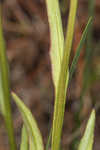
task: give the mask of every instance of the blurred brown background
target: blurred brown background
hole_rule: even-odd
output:
[[[3,23],[4,35],[6,43],[7,50],[7,54],[10,67],[11,87],[23,100],[26,105],[31,109],[37,121],[43,136],[44,142],[46,144],[50,129],[52,121],[53,108],[54,100],[54,90],[51,73],[51,68],[49,52],[50,43],[48,22],[46,9],[45,0],[3,0],[1,6],[2,4],[3,16]],[[95,133],[95,140],[94,149],[99,150],[100,144],[100,121],[99,117],[100,113],[100,76],[100,48],[99,50],[100,42],[100,0],[95,0],[95,13],[93,33],[93,56],[91,61],[92,63],[92,68],[91,77],[94,73],[93,80],[90,87],[86,92],[83,98],[83,105],[81,110],[81,114],[77,114],[84,119],[83,121],[77,119],[76,115],[80,107],[80,95],[82,87],[84,67],[85,61],[84,55],[85,51],[85,44],[77,66],[76,72],[73,77],[72,81],[69,86],[65,114],[64,127],[63,131],[62,144],[63,150],[75,150],[75,147],[82,134],[87,120],[92,108],[95,107],[97,115]],[[88,0],[79,0],[77,18],[76,17],[75,35],[72,52],[71,61],[75,53],[75,50],[80,40],[83,31],[88,20]],[[13,101],[12,102],[13,116],[16,139],[18,147],[20,143],[20,135],[22,124],[22,120],[17,108]],[[0,150],[8,150],[8,142],[3,120],[2,116],[0,114]],[[67,23],[68,12],[68,8],[64,13],[62,10],[62,18],[64,31]],[[60,1],[61,11],[63,7],[62,2]]]

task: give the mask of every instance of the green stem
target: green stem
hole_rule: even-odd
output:
[[[4,108],[2,113],[3,113],[4,118],[8,134],[9,139],[10,147],[11,150],[16,150],[16,146],[15,141],[13,127],[12,116],[11,111],[10,96],[9,80],[9,78],[8,74],[9,74],[8,68],[7,57],[6,59],[5,45],[3,37],[2,26],[2,22],[1,13],[0,16],[0,66],[1,80],[1,84],[3,91],[2,89],[3,93],[3,98]],[[0,8],[0,14],[1,12],[1,6]]]

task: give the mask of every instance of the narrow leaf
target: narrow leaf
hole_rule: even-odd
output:
[[[3,98],[4,100],[3,91],[2,85],[1,83],[0,85],[0,111],[3,115],[5,111],[4,103]],[[0,84],[1,82],[2,81],[1,76],[1,71],[0,73]]]
[[[13,98],[17,105],[19,109],[19,110],[21,113],[24,123],[25,126],[27,130],[28,135],[32,143],[31,143],[33,146],[31,150],[42,150],[44,149],[43,144],[42,138],[40,132],[38,128],[35,120],[34,117],[33,117],[31,112],[30,111],[25,105],[19,98],[15,93],[12,93]]]
[[[92,17],[90,17],[88,22],[83,33],[79,44],[77,48],[76,53],[72,62],[70,70],[70,79],[69,79],[71,82],[72,76],[76,68],[76,64],[77,65],[80,54],[81,51],[86,39],[87,35],[89,31],[89,29],[91,25],[92,21]]]
[[[58,0],[46,0],[48,15],[50,30],[50,37],[51,45],[50,52],[51,60],[52,64],[51,62],[52,68],[53,78],[55,89],[56,93],[57,91],[58,82],[61,68],[61,63],[63,54],[64,46],[64,38],[63,34],[62,25],[59,6]]]
[[[91,27],[90,25],[89,31],[86,42],[85,58],[84,72],[83,77],[83,85],[81,93],[81,94],[82,99],[85,94],[87,90],[90,86],[91,82],[90,77],[91,79],[91,72],[93,68],[92,67],[92,62],[94,54],[93,47],[94,47],[93,36],[93,26],[94,22],[95,10],[95,0],[89,0],[88,3],[88,16],[91,17],[91,15],[93,19],[92,20]]]
[[[10,148],[12,150],[16,150],[16,145],[14,135],[13,125],[12,118],[11,110],[10,95],[9,77],[8,63],[7,60],[6,51],[5,44],[3,36],[2,25],[2,20],[1,13],[2,15],[1,10],[1,5],[0,8],[0,102],[1,112],[4,118],[6,127],[7,129],[8,136],[9,140]]]
[[[28,136],[27,131],[24,125],[23,124],[22,130],[21,141],[20,150],[28,150]]]
[[[95,121],[95,110],[93,110],[89,119],[85,132],[83,137],[79,145],[79,146],[78,150],[92,150],[93,144],[94,131]]]
[[[52,133],[52,128],[51,128],[48,138],[46,146],[46,150],[49,150],[50,145],[51,141]]]

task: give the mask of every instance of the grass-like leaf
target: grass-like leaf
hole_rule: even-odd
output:
[[[12,117],[11,111],[10,96],[9,80],[8,61],[7,63],[6,51],[5,44],[3,36],[2,25],[1,10],[1,6],[0,9],[0,102],[1,112],[4,118],[6,127],[7,129],[9,139],[10,147],[11,150],[16,150],[16,146],[15,141],[13,128]]]
[[[83,78],[83,85],[81,93],[81,97],[83,97],[85,94],[87,90],[90,86],[91,82],[90,78],[91,78],[92,63],[94,51],[93,50],[94,45],[93,42],[93,26],[95,11],[95,0],[89,0],[88,3],[88,16],[91,17],[91,15],[93,19],[92,20],[91,27],[90,25],[89,32],[87,38],[86,45],[85,60],[85,64]]]
[[[93,144],[94,131],[95,121],[95,110],[93,110],[89,119],[85,132],[83,137],[79,145],[79,146],[78,150],[92,150]]]
[[[92,22],[92,17],[90,17],[88,22],[83,33],[79,44],[77,48],[76,53],[72,62],[70,70],[70,79],[69,80],[73,79],[72,78],[72,76],[76,68],[76,64],[77,65],[80,54],[81,51],[86,39],[88,32]]]
[[[42,138],[40,132],[38,128],[35,120],[31,112],[30,111],[20,99],[15,93],[12,93],[12,96],[17,105],[22,116],[22,118],[24,122],[24,124],[26,128],[29,138],[30,139],[32,143],[31,142],[32,147],[33,148],[29,150],[42,150],[44,149],[43,144]]]
[[[28,145],[29,147],[28,142],[28,136],[27,131],[24,125],[23,124],[22,130],[21,141],[20,150],[28,150]]]
[[[52,132],[52,128],[51,128],[48,138],[46,145],[46,150],[49,150],[49,147],[51,142]]]
[[[68,68],[69,62],[70,52],[71,50],[73,37],[75,20],[77,7],[77,0],[71,0],[71,3],[69,15],[67,32],[65,42],[65,48],[64,45],[62,30],[62,26],[60,13],[59,8],[58,0],[47,0],[47,6],[49,22],[50,26],[51,42],[51,48],[50,52],[51,56],[51,60],[53,76],[55,88],[55,99],[54,114],[53,121],[52,140],[52,150],[59,150],[60,145],[62,128],[63,124],[64,112],[65,106],[66,92],[68,84],[69,76],[69,72]]]
[[[49,24],[50,28],[50,35],[51,47],[50,52],[52,68],[53,78],[55,89],[56,93],[57,91],[58,81],[59,79],[61,67],[61,63],[63,54],[64,46],[64,40],[63,31],[61,19],[60,13],[58,0],[46,0],[48,15]]]

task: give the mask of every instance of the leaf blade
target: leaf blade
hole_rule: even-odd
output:
[[[57,90],[58,82],[60,73],[61,65],[61,61],[63,56],[64,44],[64,37],[62,27],[61,17],[60,12],[58,0],[46,0],[47,8],[49,22],[50,30],[50,37],[51,43],[50,54],[52,65],[52,69],[53,79],[56,92]]]
[[[93,110],[90,116],[86,129],[82,139],[80,142],[78,149],[79,150],[92,150],[93,144],[94,131],[95,121],[95,110]]]
[[[21,141],[20,150],[28,150],[28,136],[27,131],[24,125],[23,124],[22,130]]]
[[[34,146],[33,149],[38,150],[42,150],[44,149],[43,144],[42,138],[40,132],[38,128],[35,120],[31,112],[30,111],[25,105],[19,98],[15,93],[12,93],[12,96],[18,107],[20,112],[21,112],[21,113],[24,123],[25,126],[29,135],[29,139],[30,137],[33,144],[32,145]]]
[[[77,48],[76,53],[72,62],[70,70],[70,79],[69,80],[71,81],[73,74],[76,68],[76,64],[77,65],[80,54],[82,47],[85,41],[90,27],[92,22],[92,17],[90,17],[87,24],[83,33],[80,41]]]

